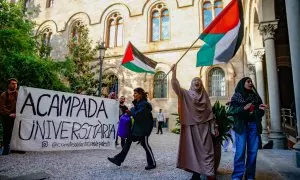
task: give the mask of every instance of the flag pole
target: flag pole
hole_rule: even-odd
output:
[[[199,36],[192,44],[185,52],[175,64],[176,66],[178,64],[187,53],[199,39]],[[169,74],[172,70],[171,68],[166,75],[162,78],[161,82],[163,82],[163,81]]]

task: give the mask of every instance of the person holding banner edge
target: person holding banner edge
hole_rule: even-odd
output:
[[[129,151],[131,145],[133,141],[139,141],[146,152],[147,160],[148,165],[144,169],[148,170],[156,168],[156,163],[151,147],[149,146],[148,139],[151,133],[153,128],[153,124],[152,107],[150,103],[148,102],[147,98],[147,94],[141,87],[134,89],[134,99],[133,103],[134,107],[131,108],[130,111],[128,110],[125,112],[132,115],[134,119],[133,125],[131,133],[127,139],[123,148],[121,152],[115,156],[111,158],[112,157],[108,157],[108,160],[114,164],[118,166],[120,166],[124,161]]]
[[[17,89],[18,83],[17,79],[13,78],[12,78],[8,80],[8,89],[0,95],[0,113],[3,125],[3,143],[4,147],[3,150],[2,155],[8,155],[10,152],[10,143],[12,135],[13,128],[16,115],[16,104],[18,95],[18,91]],[[24,153],[26,153],[22,151],[16,151],[14,152]]]

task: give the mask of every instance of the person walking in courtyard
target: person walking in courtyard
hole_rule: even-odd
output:
[[[236,146],[236,150],[234,160],[234,169],[232,175],[232,180],[242,180],[245,173],[245,179],[249,180],[251,179],[255,179],[256,163],[257,154],[259,146],[259,137],[262,132],[262,127],[261,123],[264,112],[266,105],[262,101],[255,88],[250,77],[245,77],[239,81],[236,87],[235,92],[231,100],[228,113],[232,115],[234,119],[234,126]],[[247,150],[247,158],[245,156]],[[245,158],[247,159],[245,164]]]
[[[177,168],[183,169],[189,172],[193,172],[192,180],[196,179],[200,180],[200,174],[206,175],[210,179],[215,179],[214,162],[214,149],[212,136],[211,132],[215,132],[215,135],[218,135],[218,131],[217,127],[214,122],[214,116],[211,105],[208,95],[203,86],[201,79],[197,77],[192,80],[191,85],[189,90],[181,89],[179,82],[176,77],[176,65],[173,65],[172,70],[172,80],[171,80],[173,89],[178,97],[178,111],[180,119],[181,128],[179,146],[177,165]]]
[[[151,147],[149,146],[148,139],[151,133],[153,128],[153,124],[152,107],[150,103],[148,102],[147,97],[147,93],[141,88],[136,88],[133,95],[134,97],[133,105],[135,106],[126,112],[132,115],[134,119],[132,130],[130,135],[126,140],[124,147],[123,147],[121,152],[112,158],[108,156],[108,160],[118,166],[120,166],[124,161],[129,151],[131,145],[133,141],[139,141],[146,152],[147,161],[148,165],[144,169],[148,170],[156,168],[156,163]]]
[[[13,128],[16,115],[16,105],[18,93],[17,89],[17,85],[18,81],[16,79],[12,78],[8,80],[8,87],[7,91],[3,92],[0,97],[0,114],[2,119],[3,127],[3,150],[2,155],[8,155],[10,152],[10,143],[12,135]]]
[[[159,113],[157,114],[157,118],[158,124],[157,133],[155,134],[159,134],[160,131],[162,135],[163,134],[162,127],[165,121],[165,119],[164,115],[161,108],[160,110],[159,108]]]

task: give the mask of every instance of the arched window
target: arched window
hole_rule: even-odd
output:
[[[161,71],[157,72],[154,76],[154,93],[153,97],[156,98],[167,98],[167,81],[166,77],[162,82],[163,77],[166,75],[164,72]]]
[[[109,75],[104,75],[102,79],[103,80],[102,85],[103,90],[102,88],[103,95],[104,94],[109,95],[111,92],[115,92],[116,96],[118,96],[118,77],[116,75],[112,74],[107,74]]]
[[[53,7],[54,3],[54,0],[47,0],[46,4],[46,8],[48,8]]]
[[[223,9],[223,1],[221,0],[217,0],[213,1],[211,0],[207,0],[203,2],[203,29],[205,29],[212,21]],[[213,6],[212,8],[212,4],[213,2]],[[214,9],[214,13],[213,11]]]
[[[152,9],[151,14],[151,41],[153,42],[166,40],[170,39],[170,25],[169,10],[167,9],[165,4],[160,3],[160,4],[155,5]]]
[[[52,50],[51,45],[51,40],[52,32],[50,28],[47,28],[43,30],[40,35],[41,40],[40,51],[40,56],[41,58],[48,57],[50,56],[51,48]]]
[[[214,7],[215,17],[217,17],[222,10],[223,8],[223,2],[221,0],[217,0],[216,2],[215,0]]]
[[[50,28],[46,28],[46,29],[42,31],[42,37],[41,41],[42,39],[42,44],[45,45],[50,45],[51,38],[52,34],[52,32]]]
[[[107,42],[107,46],[112,48],[113,47],[118,47],[123,46],[123,19],[120,14],[116,12],[117,13],[113,13],[108,19],[108,24]]]
[[[212,96],[225,96],[226,94],[226,84],[225,75],[224,71],[220,68],[216,67],[216,68],[211,69],[209,73],[209,79],[208,77],[209,87],[209,95]]]
[[[84,26],[82,22],[80,21],[76,21],[78,22],[75,22],[72,28],[71,33],[71,38],[72,42],[76,44],[80,42],[80,28],[82,28]]]
[[[203,7],[203,23],[205,29],[211,22],[213,18],[212,13],[212,7],[210,2],[209,1],[205,1],[207,2],[204,2]]]

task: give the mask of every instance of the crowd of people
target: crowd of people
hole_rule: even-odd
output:
[[[209,97],[199,77],[195,77],[192,81],[189,90],[182,88],[176,76],[176,64],[172,68],[172,77],[171,81],[172,87],[178,98],[178,111],[180,119],[181,130],[178,150],[177,167],[184,170],[192,173],[192,180],[200,179],[200,175],[205,175],[209,179],[216,179],[215,159],[214,150],[214,138],[219,135],[218,126],[216,122]],[[227,104],[228,108],[228,113],[232,116],[234,123],[231,133],[235,140],[233,145],[234,149],[234,167],[231,179],[240,180],[245,176],[246,179],[255,179],[255,171],[257,154],[260,142],[260,135],[262,131],[261,120],[266,107],[253,85],[251,78],[245,77],[238,82],[233,96]],[[125,104],[125,97],[121,95],[119,99],[113,91],[107,98],[119,100],[119,116],[120,120],[128,120],[127,135],[120,136],[122,150],[113,157],[108,157],[108,161],[120,167],[127,155],[133,142],[137,142],[142,146],[146,153],[147,165],[144,169],[149,170],[153,169],[157,166],[154,155],[149,144],[149,137],[153,129],[154,119],[152,113],[152,107],[148,100],[148,95],[143,88],[135,88],[133,92],[133,107],[129,109]],[[16,113],[16,102],[18,94],[17,87],[19,82],[15,79],[8,79],[8,89],[0,95],[0,111],[3,128],[3,155],[7,155],[11,152],[9,146]],[[156,117],[158,125],[156,134],[163,134],[162,128],[166,120],[161,108]],[[119,145],[118,134],[114,145]],[[120,127],[124,125],[120,121]],[[227,150],[225,142],[224,150]]]

